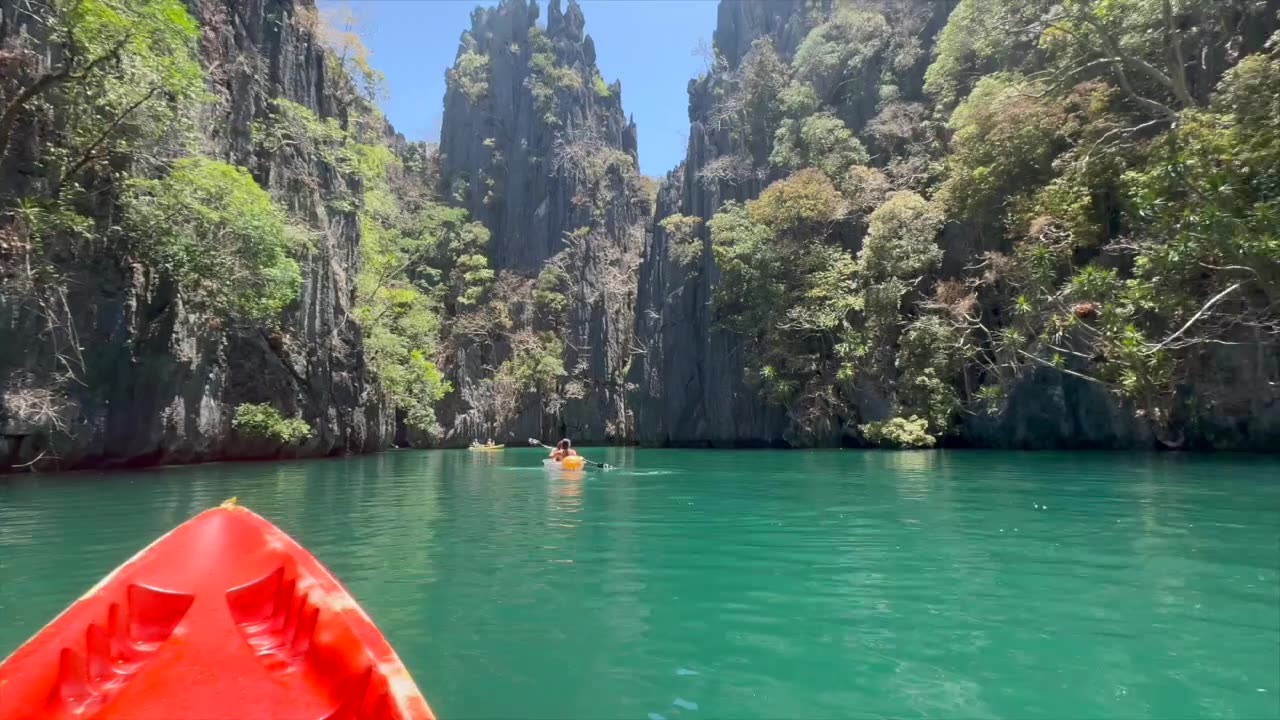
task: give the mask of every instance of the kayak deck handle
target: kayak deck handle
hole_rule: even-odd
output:
[[[285,566],[281,566],[261,578],[228,591],[226,597],[229,611],[239,630],[256,655],[272,670],[283,671],[301,661],[310,647],[320,610],[310,602],[306,593],[296,591],[296,578],[285,578]]]
[[[120,603],[113,603],[109,606],[105,629],[97,623],[90,623],[85,634],[84,655],[71,647],[63,647],[60,652],[56,685],[48,700],[55,714],[81,714],[104,704],[124,685],[173,633],[194,602],[194,596],[150,587],[140,584],[131,584],[126,589],[127,609],[122,620]]]

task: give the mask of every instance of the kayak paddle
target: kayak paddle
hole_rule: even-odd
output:
[[[615,469],[615,467],[604,463],[600,463],[592,461],[583,457],[583,461],[588,464],[604,470],[608,470]],[[539,446],[545,449],[551,450],[555,449],[551,446],[545,445],[538,440],[533,438],[529,438],[528,441],[531,446]]]

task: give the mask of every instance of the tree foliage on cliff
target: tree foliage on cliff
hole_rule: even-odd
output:
[[[322,117],[301,104],[277,97],[266,116],[253,124],[254,144],[263,153],[291,153],[306,158],[319,158],[359,184],[345,183],[323,200],[331,210],[356,213],[360,230],[360,265],[355,280],[355,302],[350,313],[361,328],[365,358],[378,391],[407,427],[428,434],[439,432],[434,406],[452,389],[439,365],[449,316],[481,302],[494,278],[485,256],[489,232],[479,223],[471,222],[464,210],[446,206],[438,196],[438,161],[435,148],[424,143],[400,143],[390,136],[385,121],[371,101],[379,95],[380,75],[368,65],[367,50],[353,28],[356,20],[347,12],[340,29],[318,24],[332,65],[359,84],[348,118]],[[477,103],[487,93],[487,57],[477,52],[466,34],[458,66],[448,74],[449,85]]]
[[[1162,432],[1168,428],[1195,368],[1217,350],[1249,343],[1274,354],[1280,330],[1277,302],[1279,186],[1274,182],[1280,137],[1280,60],[1267,37],[1280,26],[1275,3],[1197,0],[960,0],[938,36],[928,64],[927,19],[941,4],[842,2],[817,20],[788,63],[767,40],[757,40],[737,69],[721,69],[712,116],[753,159],[754,171],[781,177],[747,204],[727,203],[708,222],[721,279],[714,298],[718,322],[742,335],[752,358],[748,372],[766,396],[788,408],[795,438],[806,443],[846,432],[873,443],[923,447],[951,432],[962,413],[999,412],[1007,390],[1030,369],[1057,371],[1104,386],[1127,399]]]
[[[446,72],[446,79],[450,89],[455,89],[467,98],[473,104],[481,101],[489,92],[489,58],[484,54],[476,50],[474,39],[468,34],[464,34],[462,44],[454,66]]]
[[[124,230],[140,259],[148,266],[179,281],[189,299],[206,305],[215,313],[266,322],[278,317],[282,309],[296,298],[301,281],[298,263],[291,257],[293,235],[285,213],[244,169],[199,156],[178,160],[166,175],[156,178],[130,178],[123,196]]]
[[[96,261],[126,263],[138,259],[154,284],[173,281],[195,308],[214,316],[243,316],[251,322],[271,322],[297,286],[298,267],[289,255],[292,237],[280,211],[243,171],[199,154],[195,120],[209,99],[196,49],[199,28],[180,0],[32,0],[7,9],[0,51],[0,170],[8,180],[0,191],[0,235],[6,250],[0,256],[4,302],[38,321],[43,349],[57,360],[57,369],[46,367],[35,381],[57,394],[70,384],[84,384],[88,369],[69,301],[70,274]]]
[[[200,332],[267,330],[281,338],[302,286],[299,260],[315,261],[318,241],[337,224],[358,217],[361,234],[359,274],[354,278],[355,304],[351,311],[376,388],[410,426],[427,430],[435,424],[432,406],[449,387],[435,363],[447,305],[476,303],[494,277],[483,257],[488,232],[434,199],[431,153],[419,146],[397,145],[373,104],[380,81],[349,15],[338,19],[288,4],[281,8],[281,21],[323,43],[336,109],[327,117],[270,89],[248,54],[232,72],[253,82],[236,90],[254,94],[243,106],[258,108],[247,147],[226,150],[250,169],[211,155],[198,125],[223,109],[206,87],[217,87],[226,69],[214,63],[204,68],[196,48],[201,30],[181,0],[26,0],[5,14],[0,80],[0,160],[6,177],[19,178],[0,191],[0,275],[4,280],[3,301],[41,318],[49,351],[61,368],[47,377],[22,376],[20,385],[27,398],[48,398],[41,408],[70,408],[60,388],[91,381],[68,299],[68,276],[98,262],[132,268],[140,292],[159,297],[174,291],[184,313],[176,322],[200,321]],[[311,431],[301,419],[285,419],[268,405],[240,405],[233,425],[242,432],[292,443]],[[273,167],[285,168],[280,186],[314,190],[321,206],[297,218],[261,185]],[[468,67],[463,91],[484,93],[484,67]],[[66,429],[65,418],[55,417],[41,426]]]
[[[203,102],[205,75],[196,56],[197,25],[178,0],[52,0],[30,3],[17,17],[28,25],[7,40],[12,72],[6,75],[0,145],[5,160],[33,160],[37,173],[28,183],[14,186],[22,197],[6,196],[8,227],[28,240],[25,263],[44,279],[32,293],[59,292],[64,263],[87,262],[90,254],[101,251],[134,256],[159,280],[173,280],[194,308],[213,315],[271,324],[296,295],[301,279],[293,254],[303,248],[285,213],[244,169],[199,154],[194,122]],[[12,144],[15,128],[43,127],[36,144],[20,150]],[[114,195],[122,211],[104,222],[95,198],[103,193]],[[41,59],[33,38],[44,33],[51,60]]]
[[[464,218],[432,202],[396,157],[392,156],[366,178],[365,202],[360,213],[362,266],[356,282],[356,304],[353,313],[364,331],[366,354],[371,369],[392,406],[401,411],[408,425],[427,432],[435,426],[434,404],[448,391],[448,384],[434,362],[441,330],[441,274],[426,264],[439,248],[444,228],[454,229]]]
[[[0,151],[8,155],[15,128],[24,118],[29,122],[39,116],[56,121],[57,135],[44,138],[44,163],[55,194],[82,172],[109,160],[115,152],[135,155],[164,139],[173,130],[165,124],[181,119],[185,104],[200,96],[204,77],[194,51],[198,27],[179,0],[45,0],[14,11],[29,32],[11,36],[6,52],[7,77],[0,122]],[[49,60],[42,56],[35,37],[43,37],[51,51]]]

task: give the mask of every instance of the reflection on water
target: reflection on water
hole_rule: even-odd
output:
[[[549,473],[553,491],[553,508],[560,513],[575,513],[581,510],[583,499],[582,494],[584,478],[584,472],[559,472],[553,474]]]
[[[1280,717],[1280,495],[1280,463],[1259,458],[967,452],[775,452],[584,450],[587,457],[619,466],[618,471],[546,472],[541,449],[512,448],[501,453],[392,451],[378,456],[297,463],[220,465],[105,475],[85,474],[0,481],[0,653],[15,646],[107,571],[164,531],[232,495],[293,533],[339,576],[380,625],[443,718],[823,718],[877,716],[1059,718]]]

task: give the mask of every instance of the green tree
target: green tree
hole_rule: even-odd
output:
[[[178,160],[167,175],[157,179],[130,179],[122,201],[125,209],[124,228],[136,252],[151,267],[177,280],[186,295],[215,313],[237,315],[253,320],[269,322],[277,319],[281,310],[295,299],[301,283],[299,267],[291,255],[299,236],[291,230],[284,212],[244,169],[204,158],[195,157]]]
[[[932,448],[936,443],[936,437],[929,432],[927,419],[914,416],[907,418],[895,417],[885,421],[868,423],[858,426],[866,439],[873,444],[900,449],[909,449]]]
[[[916,193],[904,191],[893,194],[870,215],[868,231],[858,258],[862,271],[872,277],[908,280],[934,270],[942,258],[942,250],[936,241],[943,222],[942,214]]]
[[[1081,253],[1072,224],[1050,217],[1036,219],[1026,240],[1018,244],[1010,256],[989,257],[983,284],[1002,291],[996,296],[1009,308],[1007,326],[994,330],[978,325],[979,336],[992,343],[988,366],[997,377],[1024,364],[1053,368],[1103,385],[1132,400],[1160,433],[1169,432],[1181,392],[1211,348],[1258,341],[1280,328],[1275,309],[1280,249],[1275,230],[1280,189],[1273,179],[1280,153],[1280,127],[1275,120],[1280,101],[1280,65],[1273,57],[1253,56],[1226,74],[1209,108],[1181,110],[1175,127],[1146,144],[1123,179],[1128,237],[1110,248],[1129,262],[1104,265]],[[1070,176],[1083,161],[1073,156],[1063,175],[1047,187],[1065,178],[1089,190],[1095,181]],[[1176,433],[1164,435],[1168,442],[1177,443]]]
[[[452,389],[434,360],[439,352],[446,308],[478,303],[492,277],[482,253],[488,231],[469,221],[464,210],[441,205],[435,199],[421,170],[430,163],[416,162],[416,168],[407,165],[394,155],[373,146],[355,152],[365,169],[365,201],[360,212],[362,269],[357,279],[355,315],[363,330],[367,362],[384,393],[409,427],[425,432],[436,432],[435,404]]]
[[[462,44],[453,67],[446,72],[446,77],[449,87],[463,94],[471,104],[477,104],[487,96],[489,89],[490,72],[488,56],[477,49],[475,42],[469,33],[464,32]]]
[[[592,86],[593,90],[597,96],[602,99],[607,99],[611,97],[612,93],[598,70],[593,73],[592,80]]]
[[[664,218],[658,223],[667,234],[667,253],[669,258],[679,266],[688,267],[694,267],[702,257],[703,249],[703,240],[697,233],[697,228],[702,222],[701,218],[675,213]]]
[[[525,80],[525,85],[529,90],[534,100],[535,107],[542,115],[542,120],[546,125],[555,127],[561,124],[558,110],[557,93],[565,91],[576,91],[584,86],[583,77],[576,68],[564,65],[559,62],[553,43],[540,28],[535,27],[530,30],[531,51],[529,58],[530,73]],[[608,97],[608,89],[601,77],[599,86],[593,85],[598,95],[601,87],[605,92],[601,97]]]
[[[40,27],[21,37],[18,43],[30,43],[34,37],[44,37],[55,60],[25,76],[23,84],[6,95],[0,115],[0,159],[9,152],[15,124],[23,114],[38,110],[57,112],[58,135],[45,148],[53,195],[57,195],[87,168],[104,166],[119,153],[135,154],[172,131],[175,121],[181,120],[203,91],[203,75],[194,50],[199,30],[180,0],[48,0],[38,12],[19,15]],[[22,48],[31,59],[37,48]]]
[[[497,375],[510,377],[519,391],[526,393],[536,393],[546,396],[555,394],[560,380],[567,375],[563,361],[564,343],[556,334],[525,332],[512,337],[512,356],[499,367]]]
[[[800,233],[816,228],[824,228],[837,218],[842,210],[843,200],[829,178],[821,172],[811,169],[803,170],[772,184],[761,193],[759,198],[747,203],[747,212],[753,222],[770,228],[776,232],[790,231]]]
[[[792,64],[797,79],[812,86],[824,103],[834,107],[859,108],[868,96],[873,97],[881,75],[883,56],[889,45],[890,27],[881,13],[843,5],[835,10],[830,19],[811,30],[797,49]]]
[[[721,93],[711,118],[717,127],[726,127],[736,134],[755,164],[763,165],[769,156],[775,134],[784,117],[783,93],[787,86],[790,69],[780,56],[769,38],[758,38],[753,43],[738,69],[729,80],[727,87],[717,87],[716,92]]]
[[[785,121],[777,131],[770,162],[777,167],[793,170],[816,167],[834,180],[844,177],[852,168],[868,164],[869,157],[864,147],[839,118],[829,112],[821,112],[804,118]]]
[[[771,256],[776,248],[771,242],[772,234],[768,228],[754,221],[743,204],[731,201],[724,204],[708,223],[712,239],[714,256],[721,273],[721,282],[714,288],[718,320],[723,324],[740,332],[753,334],[767,327],[766,310],[778,307],[782,287],[768,278],[769,262],[757,262]]]
[[[939,35],[935,49],[935,58],[925,74],[925,90],[937,101],[944,112],[953,108],[968,95],[978,80],[997,71],[1016,72],[1032,69],[1034,60],[1039,59],[1037,32],[1025,30],[1034,26],[1050,11],[1051,0],[960,0]]]
[[[1016,75],[995,74],[983,78],[952,115],[948,125],[954,133],[946,163],[946,179],[939,192],[943,200],[958,216],[971,217],[999,210],[1006,201],[1049,179],[1054,158],[1065,148],[1061,135],[1066,119],[1061,107],[1045,96],[1046,88]]]
[[[911,321],[901,335],[896,360],[898,374],[897,397],[899,408],[927,420],[929,430],[937,436],[950,430],[963,404],[956,387],[963,375],[963,368],[971,353],[971,344],[965,329],[951,319],[938,314],[925,314]]]
[[[874,386],[889,399],[890,419],[860,425],[867,441],[898,446],[930,446],[952,429],[957,418],[977,409],[998,412],[1006,392],[1030,366],[1066,373],[1120,392],[1160,429],[1177,416],[1180,400],[1205,390],[1196,373],[1240,347],[1269,347],[1280,333],[1277,157],[1280,109],[1277,61],[1263,41],[1280,23],[1258,7],[1207,0],[961,0],[940,36],[924,81],[931,102],[913,102],[924,16],[900,4],[837,3],[830,12],[819,10],[790,67],[779,70],[767,54],[763,116],[778,119],[770,154],[771,173],[791,172],[745,204],[727,203],[708,222],[719,281],[712,291],[719,325],[738,334],[748,354],[747,374],[767,400],[786,406],[797,437],[821,435],[862,418],[854,387]],[[744,67],[710,89],[723,93],[715,119],[744,115]],[[700,179],[721,191],[743,157],[737,152],[700,167]],[[957,245],[947,248],[957,276],[939,278],[943,222],[954,223]],[[744,117],[719,127],[737,142],[755,135]],[[865,131],[875,157],[858,141]]]
[[[536,279],[532,296],[535,307],[544,319],[555,327],[562,325],[569,307],[568,286],[570,278],[558,264],[548,263],[543,268]]]
[[[1266,21],[1240,4],[1209,0],[1030,0],[962,0],[940,35],[936,59],[926,74],[926,88],[948,108],[964,98],[973,80],[997,71],[1038,72],[1039,78],[1059,91],[1086,80],[1105,79],[1119,88],[1136,109],[1150,117],[1172,121],[1179,110],[1203,106],[1216,76],[1203,71],[1218,63],[1207,59],[1220,56],[1224,47],[1256,44],[1244,26],[1265,26]],[[1226,20],[1233,12],[1249,20]]]
[[[860,307],[861,297],[856,291],[856,262],[849,253],[831,242],[829,234],[837,223],[844,201],[824,173],[810,168],[770,185],[758,198],[743,205],[728,202],[708,223],[720,279],[713,296],[718,323],[742,335],[750,354],[750,376],[758,383],[765,398],[788,407],[797,423],[808,433],[830,417],[836,371],[832,361],[833,345],[849,314]]]

